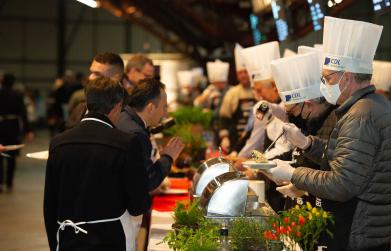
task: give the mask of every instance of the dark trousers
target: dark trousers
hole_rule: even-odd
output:
[[[11,156],[10,158],[5,158],[0,156],[0,185],[3,185],[4,183],[4,172],[5,170],[6,169],[5,182],[8,188],[12,188],[13,184],[14,175],[15,171],[16,161],[15,156]],[[6,163],[6,168],[5,168],[4,167],[4,163]]]

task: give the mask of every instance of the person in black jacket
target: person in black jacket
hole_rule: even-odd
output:
[[[15,76],[12,74],[5,74],[2,80],[0,91],[0,144],[7,145],[19,144],[22,142],[24,135],[28,139],[33,139],[33,133],[31,132],[27,118],[27,113],[25,104],[23,94],[16,91],[12,88],[15,82]],[[0,192],[2,192],[4,180],[3,171],[3,158],[7,165],[7,169],[5,181],[8,191],[11,191],[13,187],[13,182],[16,165],[16,157],[20,151],[8,151],[7,154],[11,157],[4,158],[0,154]]]
[[[150,139],[149,127],[157,126],[163,117],[167,115],[167,97],[164,84],[157,80],[153,79],[145,79],[140,81],[138,85],[133,90],[129,98],[129,102],[120,115],[119,122],[115,125],[121,130],[128,133],[135,133],[142,144],[142,150],[144,162],[149,178],[149,191],[152,191],[157,188],[168,174],[174,161],[177,159],[184,146],[181,140],[177,137],[173,137],[168,143],[162,151],[159,159],[153,162],[151,158],[154,154],[152,151],[152,145]]]
[[[151,204],[150,197],[148,193],[148,179],[142,156],[141,147],[136,135],[130,133],[126,134],[116,129],[114,124],[118,119],[122,107],[125,91],[121,84],[117,81],[102,77],[89,82],[86,87],[86,101],[89,112],[78,125],[57,136],[51,141],[46,172],[44,199],[44,215],[46,230],[51,250],[92,250],[96,251],[105,250],[135,250],[133,224],[130,215],[139,215],[148,210]]]

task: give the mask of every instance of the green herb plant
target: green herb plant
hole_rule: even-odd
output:
[[[174,213],[173,217],[176,225],[180,226],[184,226],[192,228],[196,228],[200,222],[204,220],[203,213],[201,209],[200,208],[198,203],[194,201],[195,202],[193,202],[187,206],[183,203],[179,202],[177,203],[175,208],[174,209]]]
[[[252,218],[240,217],[233,220],[231,227],[229,229],[229,235],[231,239],[231,244],[235,250],[241,251],[248,250],[257,250],[263,246],[265,246],[265,240],[263,236],[264,227],[262,223]]]
[[[219,247],[218,236],[219,238],[219,228],[210,221],[204,218],[202,212],[199,208],[197,203],[193,202],[188,206],[182,203],[177,203],[173,216],[175,221],[175,229],[171,231],[164,237],[163,242],[168,244],[169,248],[175,251],[217,251]]]

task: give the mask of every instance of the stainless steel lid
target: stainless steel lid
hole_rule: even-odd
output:
[[[204,190],[200,199],[200,204],[206,211],[207,216],[215,215],[228,216],[237,216],[244,215],[245,211],[249,181],[242,178],[241,174],[237,172],[228,172],[218,176],[211,180]]]

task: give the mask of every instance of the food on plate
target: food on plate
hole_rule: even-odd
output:
[[[268,160],[264,154],[256,150],[253,150],[251,153],[251,160],[255,161],[257,163],[267,163],[268,161]]]

